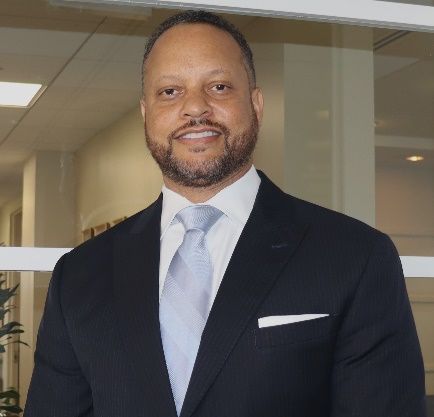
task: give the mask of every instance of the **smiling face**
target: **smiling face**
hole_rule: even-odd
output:
[[[245,172],[251,165],[252,154],[257,138],[258,126],[262,116],[262,96],[259,89],[251,88],[240,48],[234,39],[227,33],[211,25],[195,23],[178,25],[168,30],[157,40],[145,64],[144,87],[144,96],[141,104],[145,125],[146,140],[151,153],[159,165],[166,180],[188,187],[209,187]]]

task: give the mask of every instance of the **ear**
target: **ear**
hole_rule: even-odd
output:
[[[256,87],[256,88],[252,90],[251,95],[252,104],[259,124],[260,126],[262,119],[263,115],[263,111],[264,101],[262,92],[260,88]]]
[[[145,122],[145,108],[146,108],[144,99],[143,96],[140,100],[140,105],[142,117]]]

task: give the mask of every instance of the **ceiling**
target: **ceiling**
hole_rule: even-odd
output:
[[[166,9],[154,9],[135,15],[103,10],[86,10],[51,6],[47,0],[0,0],[0,80],[33,82],[47,85],[47,89],[31,109],[0,108],[0,207],[6,201],[19,195],[21,187],[21,174],[23,163],[34,150],[76,150],[99,131],[114,122],[138,104],[141,58],[146,37],[160,21],[174,12]],[[374,31],[374,43],[379,46],[375,55],[375,103],[378,134],[434,138],[433,114],[434,110],[434,34],[406,33],[397,39],[387,40],[395,31],[379,29]],[[288,41],[287,33],[291,33],[290,40],[296,42],[326,43],[331,40],[322,34],[329,32],[327,24],[307,22],[277,20],[273,22],[274,31],[260,31],[261,26],[269,25],[270,19],[247,16],[227,15],[245,33],[249,41],[276,42]],[[282,31],[277,29],[284,24],[302,30]]]

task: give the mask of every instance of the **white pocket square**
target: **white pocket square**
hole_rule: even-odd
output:
[[[258,327],[261,328],[282,325],[287,324],[316,319],[329,316],[329,314],[301,314],[297,315],[289,315],[271,316],[263,317],[258,319]]]

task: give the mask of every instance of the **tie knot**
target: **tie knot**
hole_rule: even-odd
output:
[[[176,219],[182,223],[186,232],[193,229],[197,229],[202,231],[206,234],[223,213],[218,209],[212,206],[206,205],[195,205],[183,209],[176,215]]]

